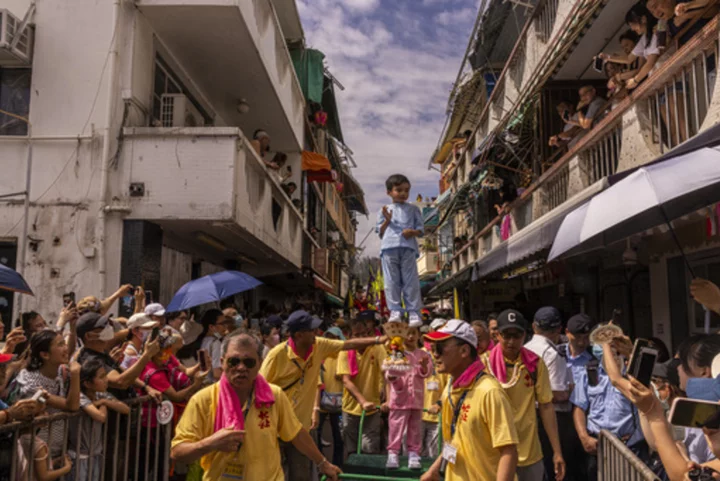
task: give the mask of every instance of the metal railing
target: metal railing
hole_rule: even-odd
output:
[[[714,89],[718,55],[718,40],[715,40],[709,49],[703,49],[698,52],[648,96],[649,116],[651,120],[652,139],[654,143],[659,144],[661,153],[671,149],[698,133],[707,113]]]
[[[598,481],[660,481],[660,478],[655,475],[623,442],[614,435],[607,431],[602,430],[598,439]]]
[[[64,438],[60,453],[53,451],[52,440],[48,447],[51,457],[59,453],[61,460],[68,454],[73,464],[69,475],[62,477],[63,480],[94,481],[146,481],[167,481],[170,473],[170,442],[172,438],[172,422],[162,426],[158,422],[153,428],[147,421],[148,417],[154,419],[153,403],[148,396],[124,401],[130,408],[130,413],[126,416],[109,409],[105,423],[101,424],[100,439],[96,439],[96,429],[90,429],[90,440],[85,444],[83,437],[85,424],[93,426],[99,424],[81,411],[70,413],[60,413],[36,418],[29,422],[16,422],[0,426],[0,436],[2,459],[10,459],[9,465],[0,466],[0,479],[16,480],[21,479],[34,480],[34,462],[33,455],[37,442],[49,442],[35,434],[39,428],[47,426],[50,440],[55,429],[62,429]],[[76,439],[70,439],[70,430],[78,434]]]
[[[559,0],[547,0],[541,7],[534,20],[536,33],[539,40],[545,43],[551,38],[551,36],[557,15]]]
[[[545,195],[544,210],[548,212],[554,209],[563,203],[568,199],[569,175],[569,166],[566,165],[556,173],[557,174],[547,181],[545,187]]]
[[[616,173],[621,149],[622,128],[620,122],[618,125],[600,138],[598,142],[591,146],[582,154],[585,158],[584,164],[587,172],[588,186],[599,180]]]

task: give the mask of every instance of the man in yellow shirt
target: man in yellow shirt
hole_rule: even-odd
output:
[[[438,372],[450,374],[449,383],[442,396],[442,426],[444,442],[443,453],[422,477],[420,481],[513,481],[515,477],[518,437],[513,420],[513,412],[506,394],[496,379],[486,373],[477,353],[477,336],[469,324],[461,320],[450,320],[440,330],[425,335],[425,339],[432,343],[432,350]]]
[[[530,350],[523,347],[528,327],[527,321],[520,312],[508,308],[498,316],[499,343],[488,355],[488,369],[504,388],[514,412],[514,419],[520,442],[518,446],[518,464],[517,473],[518,481],[543,481],[545,477],[543,455],[538,432],[537,410],[553,449],[553,457],[554,473],[547,473],[550,478],[554,477],[557,481],[563,481],[565,473],[565,462],[562,455],[555,412],[553,404],[553,395],[547,368],[543,360]]]
[[[362,452],[368,454],[378,454],[381,448],[382,420],[377,407],[380,403],[384,384],[384,378],[382,370],[382,364],[387,353],[383,346],[378,345],[340,353],[337,366],[337,374],[342,375],[344,387],[342,408],[343,414],[343,440],[346,453],[356,452],[359,434],[359,425],[362,412],[366,412],[363,428],[362,439]],[[351,322],[351,330],[353,339],[363,339],[368,333],[367,323],[362,319],[356,319]]]
[[[171,455],[173,460],[189,464],[199,459],[204,472],[203,481],[232,481],[245,480],[281,481],[285,479],[282,468],[278,438],[290,443],[317,465],[318,470],[335,481],[340,470],[326,460],[316,446],[309,433],[302,426],[297,418],[287,397],[279,387],[268,383],[258,374],[263,345],[259,340],[250,334],[238,333],[225,337],[222,347],[222,366],[223,374],[220,381],[205,388],[194,395],[189,402],[176,428],[176,433],[172,442]]]
[[[346,341],[334,340],[321,337],[316,338],[315,332],[323,321],[301,310],[292,313],[285,323],[290,336],[288,340],[279,344],[270,350],[263,362],[260,372],[268,382],[278,385],[285,393],[290,400],[295,413],[305,429],[310,429],[315,399],[318,391],[318,382],[323,361],[334,354],[344,350],[364,348],[368,346],[381,344],[385,340],[379,336],[360,338]],[[312,481],[314,475],[312,465],[305,456],[298,452],[292,444],[283,445],[284,468],[289,481]]]

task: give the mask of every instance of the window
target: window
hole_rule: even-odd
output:
[[[10,68],[0,68],[0,110],[7,112],[19,117],[28,118],[29,114],[30,93],[31,83],[31,69],[21,68],[14,69]],[[27,135],[28,129],[28,122],[0,112],[0,135]]]
[[[153,98],[151,126],[157,126],[161,125],[161,106],[163,94],[184,94],[203,116],[205,125],[212,125],[212,119],[202,107],[199,103],[173,72],[167,63],[157,54],[155,64]]]

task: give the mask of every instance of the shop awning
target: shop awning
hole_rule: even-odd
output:
[[[343,308],[345,303],[342,299],[334,295],[327,292],[325,294],[325,298],[326,300],[331,306],[339,308]]]
[[[314,273],[313,277],[314,283],[314,287],[315,287],[324,291],[327,293],[331,293],[334,292],[334,286],[329,282],[324,279],[320,276]]]
[[[477,281],[499,270],[523,260],[545,249],[550,248],[565,216],[579,205],[608,187],[607,179],[602,179],[576,195],[547,214],[541,217],[503,242],[480,259],[473,268],[472,280]]]

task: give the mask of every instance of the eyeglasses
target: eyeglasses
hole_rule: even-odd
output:
[[[505,331],[500,333],[503,339],[509,340],[516,339],[520,339],[522,338],[524,334],[522,331],[513,330],[511,331]]]
[[[253,369],[257,364],[257,360],[253,358],[247,358],[231,357],[226,359],[229,368],[234,368],[238,367],[242,363],[245,367],[249,369]]]
[[[432,349],[434,353],[438,356],[442,356],[444,350],[451,344],[447,344],[452,340],[449,339],[447,340],[433,343],[432,345]]]

